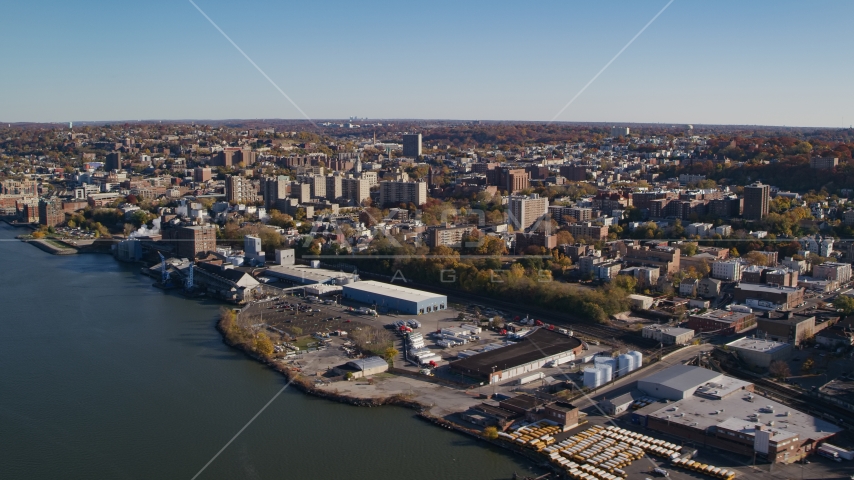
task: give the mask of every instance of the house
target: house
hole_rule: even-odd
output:
[[[679,295],[683,296],[692,297],[697,296],[699,281],[695,278],[691,278],[689,277],[684,279],[680,282],[679,289]]]
[[[716,279],[706,277],[699,281],[698,287],[698,291],[697,295],[704,298],[709,298],[716,297],[720,294],[721,288],[721,281]]]

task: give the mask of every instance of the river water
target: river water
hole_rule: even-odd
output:
[[[225,346],[214,328],[219,304],[171,295],[151,287],[151,280],[139,274],[137,266],[123,265],[104,255],[53,256],[13,239],[20,231],[0,222],[0,479],[35,479],[47,478],[190,479],[284,386],[284,378]],[[310,397],[287,389],[197,478],[201,479],[272,478],[425,479],[448,478],[472,479],[509,478],[513,472],[530,473],[527,462],[416,418],[412,411],[400,407],[359,408]]]

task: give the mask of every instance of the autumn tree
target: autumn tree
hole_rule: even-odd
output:
[[[399,351],[392,346],[386,348],[384,352],[383,357],[387,362],[392,362],[394,359],[399,353]]]
[[[801,372],[804,373],[811,371],[814,366],[814,362],[812,358],[807,358],[803,363],[801,366]]]
[[[272,342],[265,332],[261,332],[256,335],[254,349],[258,354],[264,357],[268,357],[272,355],[274,351],[274,347]]]
[[[790,369],[788,365],[785,361],[780,360],[776,360],[770,364],[769,368],[769,372],[773,377],[778,378],[783,378],[787,377],[791,375]]]
[[[748,263],[752,265],[763,266],[767,266],[768,262],[768,257],[757,251],[752,251],[742,256]]]

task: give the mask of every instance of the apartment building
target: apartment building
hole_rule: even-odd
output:
[[[427,183],[422,181],[417,182],[403,181],[382,181],[380,184],[380,193],[379,202],[381,206],[395,206],[401,204],[407,204],[411,203],[417,206],[423,205],[427,200]]]
[[[508,200],[507,211],[509,217],[509,221],[516,230],[526,230],[532,227],[536,222],[544,217],[548,211],[548,198],[539,196],[538,194],[532,194],[528,196],[511,195]]]
[[[231,203],[254,203],[259,200],[258,187],[259,186],[246,177],[234,175],[235,176],[228,176],[226,180],[226,200]]]

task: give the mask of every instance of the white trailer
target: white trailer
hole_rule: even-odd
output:
[[[543,379],[545,376],[543,372],[539,372],[534,374],[523,377],[519,379],[519,385],[523,385],[537,380]]]
[[[461,323],[460,328],[468,330],[472,332],[472,334],[478,334],[482,332],[481,328],[477,326],[469,324],[462,324]]]

